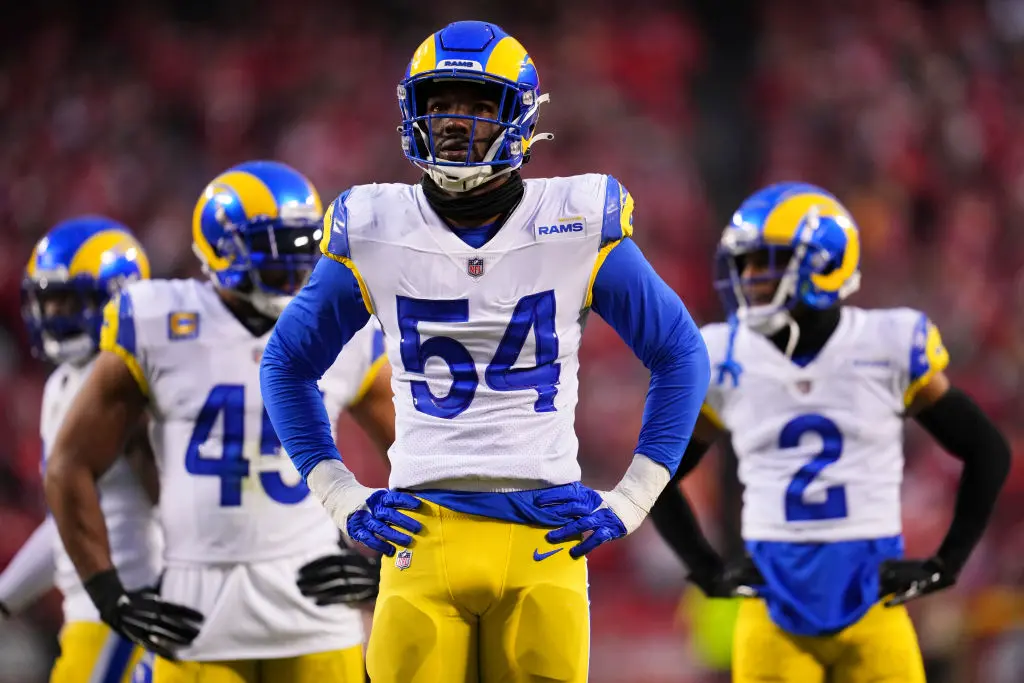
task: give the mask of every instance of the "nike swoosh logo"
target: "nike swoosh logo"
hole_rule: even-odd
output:
[[[533,559],[538,562],[559,552],[564,549],[560,547],[545,553],[539,553],[536,548],[533,555]]]

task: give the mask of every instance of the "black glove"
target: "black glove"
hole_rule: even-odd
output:
[[[951,571],[937,556],[926,560],[887,560],[881,564],[879,571],[880,583],[880,598],[890,595],[894,596],[884,603],[887,608],[903,604],[911,600],[949,587],[955,584],[957,577],[956,573]]]
[[[164,601],[150,588],[130,592],[125,590],[115,570],[111,569],[97,574],[84,582],[84,586],[98,610],[103,621],[122,636],[161,657],[175,661],[175,650],[191,643],[198,634],[204,618],[202,614],[188,607]]]
[[[11,612],[4,603],[0,602],[0,621],[7,618],[11,618]]]
[[[302,595],[314,600],[318,606],[359,603],[373,600],[377,597],[380,578],[380,561],[378,557],[368,557],[353,548],[341,545],[339,554],[321,557],[306,564],[299,569],[297,583]]]
[[[765,580],[751,558],[745,556],[741,561],[725,564],[712,571],[704,573],[691,573],[687,578],[701,589],[708,598],[758,597],[758,588],[764,586]]]

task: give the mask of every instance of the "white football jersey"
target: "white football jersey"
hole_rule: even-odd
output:
[[[632,199],[613,177],[593,174],[564,178],[526,180],[523,199],[493,238],[476,250],[463,242],[430,207],[420,185],[380,184],[353,187],[347,194],[344,215],[331,209],[324,224],[329,255],[354,265],[385,335],[396,408],[396,441],[390,451],[392,488],[439,487],[456,490],[507,490],[566,484],[580,479],[573,417],[578,398],[578,354],[593,278],[607,246],[631,232]]]
[[[922,313],[909,309],[871,310],[843,307],[839,325],[815,359],[803,368],[794,363],[766,338],[740,325],[733,336],[728,324],[713,324],[702,328],[712,362],[712,380],[705,404],[705,414],[730,432],[739,463],[739,478],[745,487],[741,531],[746,540],[797,542],[828,542],[889,537],[901,534],[900,488],[903,469],[904,412],[918,390],[949,362],[937,330]],[[737,364],[738,380],[719,370],[731,352],[731,360]]]
[[[107,528],[112,560],[124,585],[131,590],[155,584],[159,572],[162,543],[160,531],[156,523],[156,511],[128,462],[120,456],[97,483],[100,504]],[[44,391],[40,424],[40,430],[45,460],[49,455],[67,411],[92,370],[95,360],[81,366],[65,363],[56,368],[47,380]],[[99,622],[99,615],[84,588],[72,562],[58,538],[55,549],[56,576],[55,584],[62,594],[65,623],[80,621]]]
[[[256,338],[225,306],[210,283],[193,280],[151,280],[134,283],[126,290],[131,301],[134,332],[130,354],[149,388],[151,441],[159,463],[161,487],[160,520],[165,530],[167,562],[198,564],[253,562],[291,556],[314,547],[332,546],[338,541],[338,530],[306,486],[277,439],[260,395],[259,368],[262,352],[271,332]],[[354,400],[373,361],[373,326],[366,326],[346,348],[319,383],[332,425],[343,408]]]
[[[119,326],[106,337],[118,337],[117,349],[150,398],[150,434],[160,471],[160,518],[166,540],[162,598],[198,609],[206,618],[198,639],[178,654],[186,661],[288,657],[353,646],[363,641],[359,612],[345,606],[319,607],[299,593],[296,583],[298,568],[307,561],[338,552],[339,531],[285,454],[264,408],[259,381],[260,359],[271,332],[256,338],[228,309],[210,283],[193,280],[148,280],[127,286],[118,323],[113,322],[108,308],[108,324]],[[319,383],[332,427],[341,411],[362,396],[374,365],[374,326],[368,324],[346,347]]]

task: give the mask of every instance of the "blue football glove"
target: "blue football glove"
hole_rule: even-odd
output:
[[[570,548],[570,556],[576,559],[585,555],[606,542],[626,536],[628,532],[626,527],[620,518],[606,501],[603,494],[580,484],[558,487],[539,493],[535,499],[535,504],[560,517],[573,520],[559,528],[551,531],[545,536],[547,541],[554,544],[565,542],[575,538],[584,538],[581,542]]]
[[[412,537],[394,528],[398,527],[414,534],[422,530],[422,524],[398,511],[402,509],[417,509],[422,502],[410,494],[383,489],[374,489],[361,485],[339,458],[326,458],[315,466],[306,478],[308,487],[319,499],[335,523],[350,540],[360,542],[372,549],[390,557],[396,553],[395,545],[408,546],[412,541]]]
[[[414,534],[422,530],[421,523],[400,512],[400,509],[417,509],[422,502],[410,494],[384,489],[377,489],[367,498],[364,506],[351,514],[348,518],[346,528],[347,533],[350,538],[390,557],[396,553],[396,545],[406,547],[412,543],[412,536],[397,530],[400,528]]]

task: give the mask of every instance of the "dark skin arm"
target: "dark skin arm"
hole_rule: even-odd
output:
[[[348,407],[348,411],[359,426],[371,439],[386,464],[390,464],[387,457],[388,450],[395,439],[395,411],[391,386],[392,369],[385,361],[380,368],[369,389],[357,403]]]
[[[150,443],[147,430],[149,419],[148,413],[144,412],[139,421],[131,431],[124,446],[124,455],[150,501],[154,505],[158,505],[160,492],[158,471],[156,465],[155,456]]]
[[[106,526],[100,506],[96,482],[116,460],[133,428],[139,424],[147,399],[122,360],[112,353],[103,351],[98,357],[93,370],[64,419],[48,462],[44,483],[47,502],[55,520],[63,543],[80,577],[86,580],[98,573],[113,569]]]

